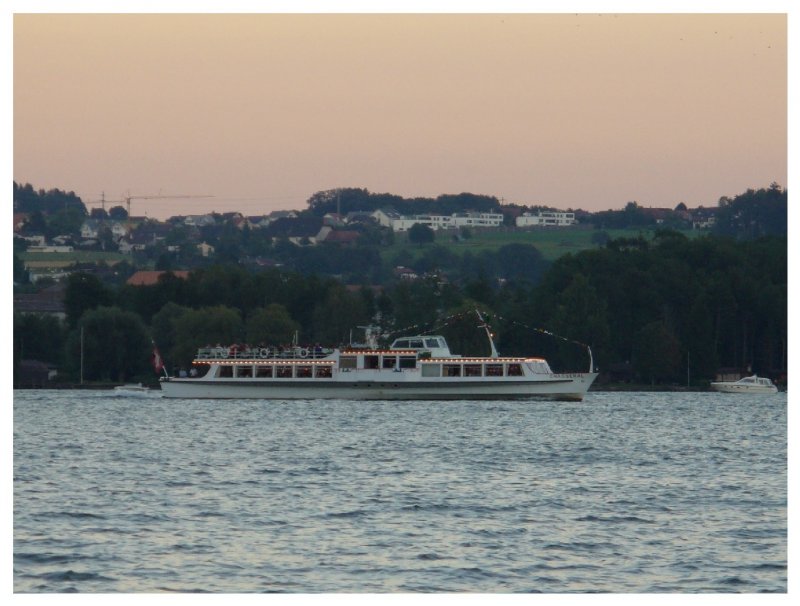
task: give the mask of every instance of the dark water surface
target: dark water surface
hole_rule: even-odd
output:
[[[14,393],[14,591],[19,592],[737,592],[787,592],[787,466],[786,395],[750,396],[716,394],[590,393],[584,402],[479,402],[233,401],[114,398],[105,391],[18,391]]]

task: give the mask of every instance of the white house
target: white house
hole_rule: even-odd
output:
[[[415,224],[423,224],[435,231],[460,228],[461,227],[497,227],[503,224],[503,215],[499,213],[455,213],[449,216],[443,215],[425,215],[405,216],[391,220],[391,226],[394,232],[405,232]]]
[[[516,223],[517,227],[537,226],[567,226],[574,225],[578,223],[573,212],[549,211],[539,211],[536,213],[524,213],[520,216],[516,218]]]
[[[211,245],[204,241],[199,244],[196,247],[200,253],[204,257],[208,257],[214,254],[215,248]]]
[[[400,215],[394,211],[386,209],[378,209],[373,212],[372,216],[381,226],[386,227],[393,227],[393,222],[396,220],[401,219]]]
[[[125,237],[128,232],[128,225],[126,221],[100,221],[96,219],[87,219],[83,224],[81,228],[81,238],[86,239],[94,239],[98,238],[102,227],[106,226],[110,228],[115,238]]]
[[[452,215],[452,222],[454,227],[498,227],[502,225],[504,217],[501,213],[461,213]]]

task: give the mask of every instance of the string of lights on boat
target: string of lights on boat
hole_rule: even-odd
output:
[[[423,335],[432,334],[442,328],[457,320],[465,318],[469,315],[475,314],[475,310],[470,310],[450,315],[438,320],[437,324],[427,330],[423,330],[429,323],[411,325],[401,329],[397,329],[389,332],[380,334],[382,337],[388,339],[397,334],[418,334]],[[567,342],[586,348],[590,347],[589,345],[576,340],[565,337],[544,329],[530,326],[518,321],[507,319],[499,315],[494,315],[494,319],[501,322],[506,322]],[[486,314],[486,324],[488,325],[491,318]]]

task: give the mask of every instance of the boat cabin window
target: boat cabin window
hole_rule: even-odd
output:
[[[312,378],[312,366],[296,366],[296,377],[301,378]]]
[[[411,369],[416,368],[416,358],[412,356],[400,356],[399,361],[399,367],[402,369]]]
[[[486,376],[503,376],[503,364],[487,364],[486,367],[486,373],[485,371]]]
[[[392,369],[396,368],[397,364],[397,358],[394,356],[390,356],[384,355],[382,362],[382,368],[387,369]]]
[[[424,344],[422,339],[413,339],[409,340],[409,347],[412,349],[420,349],[424,347]]]
[[[229,365],[221,365],[217,371],[217,378],[233,378],[233,366]]]
[[[405,340],[398,340],[394,343],[393,347],[397,349],[408,349],[409,347],[409,342],[406,338]]]
[[[339,367],[342,369],[357,369],[357,358],[354,356],[341,356],[339,362]]]
[[[252,366],[236,366],[236,377],[244,378],[248,378],[252,377]]]
[[[276,378],[292,378],[292,372],[293,366],[276,366]]]
[[[457,377],[461,376],[461,365],[457,364],[443,364],[443,375],[450,377]]]
[[[464,376],[478,377],[482,375],[482,364],[464,364]]]
[[[421,376],[426,377],[437,377],[441,376],[441,364],[425,364],[421,366]]]
[[[271,378],[273,375],[273,371],[272,366],[256,366],[256,378]]]
[[[332,378],[332,367],[325,365],[323,366],[317,366],[315,369],[315,378]]]
[[[425,341],[425,347],[430,348],[439,348],[440,346],[439,340],[436,338],[426,338]]]
[[[379,369],[379,355],[364,355],[364,369]]]
[[[522,376],[522,369],[520,364],[508,364],[507,369],[507,376]]]

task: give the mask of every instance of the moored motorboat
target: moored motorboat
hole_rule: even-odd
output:
[[[754,375],[735,381],[727,381],[711,382],[710,387],[715,391],[727,393],[775,393],[779,390],[769,378],[760,377]]]

